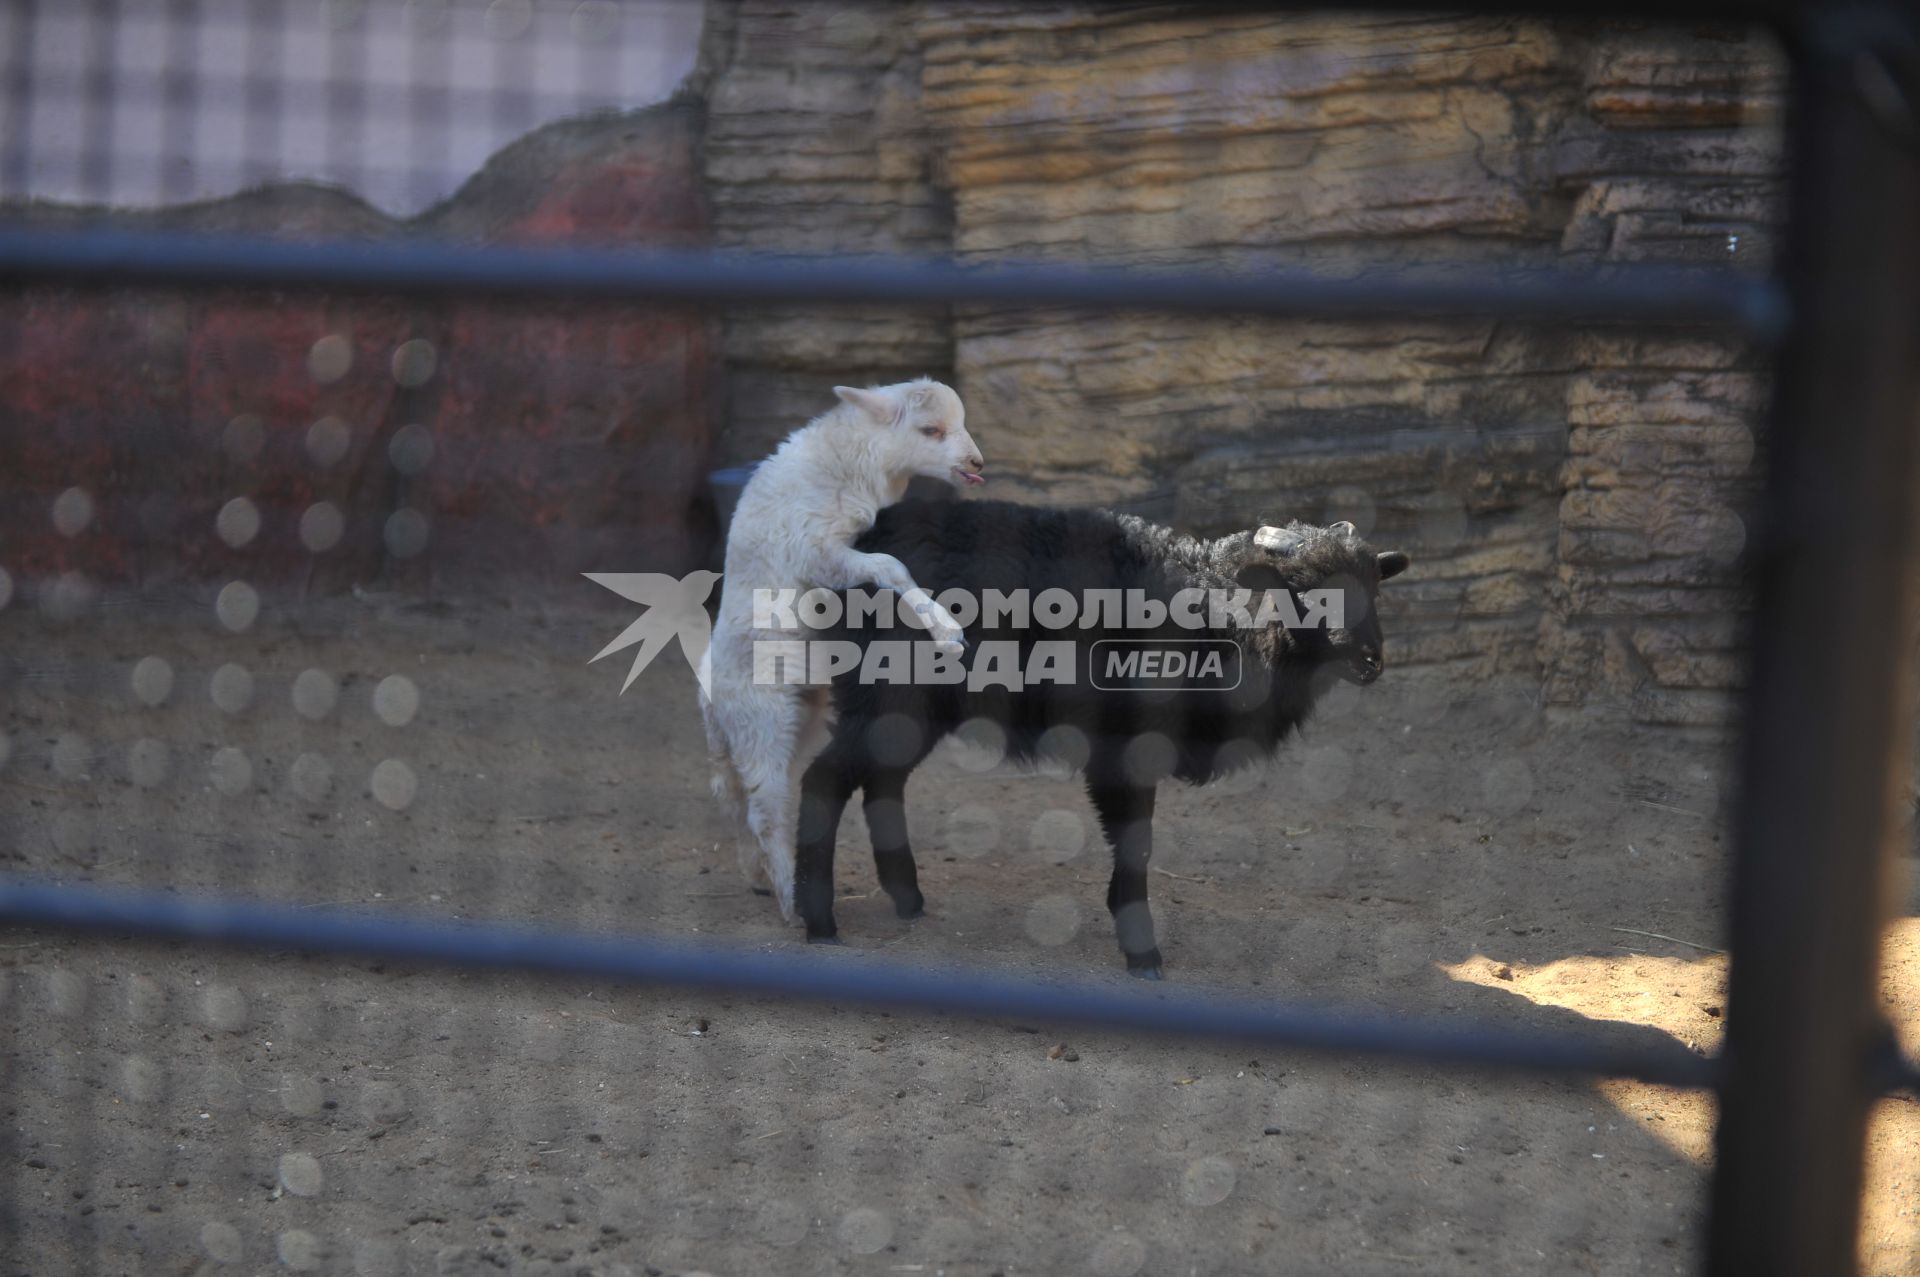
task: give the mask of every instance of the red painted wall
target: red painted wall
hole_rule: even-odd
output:
[[[335,590],[352,584],[502,575],[559,582],[582,570],[681,571],[706,557],[712,531],[701,514],[719,367],[709,319],[694,313],[610,307],[500,305],[246,293],[78,293],[40,289],[0,297],[0,564],[20,584],[78,571],[100,586],[237,575]],[[633,115],[552,127],[512,147],[448,203],[409,223],[393,222],[340,192],[290,187],[131,221],[212,232],[368,236],[420,233],[479,240],[699,245],[710,227],[697,169],[698,112],[677,103]],[[400,509],[419,510],[430,529],[422,552],[396,557],[383,532]],[[219,511],[235,497],[254,503],[259,533],[236,549],[216,533]],[[316,553],[301,542],[301,520],[319,502],[345,516],[339,541]],[[395,435],[416,422],[431,440],[431,461],[411,475],[394,462]],[[72,536],[54,525],[53,504],[69,488],[88,494],[93,518]],[[420,430],[409,430],[399,450],[417,460]],[[32,209],[29,216],[74,221],[71,211]],[[396,368],[396,352],[411,341],[412,370]]]

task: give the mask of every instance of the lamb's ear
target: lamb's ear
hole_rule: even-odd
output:
[[[895,406],[888,397],[877,391],[846,386],[836,386],[833,391],[841,400],[860,409],[877,423],[884,424],[891,423],[896,414]]]
[[[1406,553],[1398,551],[1387,551],[1378,553],[1377,560],[1380,580],[1384,581],[1402,573],[1410,567],[1410,558]]]
[[[1358,534],[1356,527],[1351,521],[1339,521],[1329,525],[1328,530],[1338,536],[1345,538],[1351,538]]]
[[[1253,536],[1253,544],[1259,548],[1275,554],[1290,555],[1296,551],[1305,539],[1295,531],[1274,526],[1263,526],[1256,530]]]

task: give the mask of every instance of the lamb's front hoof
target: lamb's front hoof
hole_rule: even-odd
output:
[[[1143,954],[1126,954],[1128,974],[1136,978],[1153,981],[1163,981],[1163,960],[1157,948]]]
[[[836,934],[820,935],[809,934],[806,938],[806,943],[813,945],[844,946],[844,942]]]
[[[911,920],[925,917],[924,899],[916,892],[911,898],[896,898],[893,902],[897,918],[904,920]]]

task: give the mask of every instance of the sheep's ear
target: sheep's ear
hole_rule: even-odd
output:
[[[1357,535],[1357,527],[1350,521],[1339,521],[1329,525],[1328,530],[1338,536],[1345,538],[1351,538]]]
[[[1273,526],[1263,526],[1256,530],[1253,537],[1253,544],[1257,547],[1272,553],[1290,555],[1297,550],[1304,540],[1300,534],[1290,529],[1285,529]]]
[[[1388,551],[1377,554],[1377,561],[1380,580],[1384,581],[1398,575],[1407,570],[1410,565],[1410,558],[1406,553],[1398,551]]]
[[[860,409],[877,423],[889,423],[895,418],[895,406],[888,397],[877,391],[846,386],[836,386],[833,391],[841,400]]]

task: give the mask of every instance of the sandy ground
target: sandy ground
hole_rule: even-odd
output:
[[[3,1179],[13,1273],[1285,1273],[1684,1272],[1696,1266],[1712,1113],[1700,1097],[1627,1084],[1483,1077],[1207,1046],[436,972],[286,955],[254,957],[0,933],[7,1086]],[[727,940],[781,954],[799,949],[769,903],[744,892],[707,800],[691,683],[682,665],[656,665],[622,698],[623,661],[585,663],[629,618],[608,594],[557,607],[362,599],[302,607],[272,599],[248,634],[221,630],[207,598],[133,608],[108,599],[59,628],[18,600],[6,613],[0,839],[7,870],[68,882],[157,886]],[[1151,989],[1125,979],[1102,907],[1104,858],[1077,783],[942,752],[909,793],[929,917],[903,924],[877,894],[858,811],[842,831],[839,962],[976,961],[1021,973],[1094,979],[1156,998],[1213,988],[1629,1040],[1667,1036],[1711,1052],[1722,1020],[1721,919],[1725,748],[1715,738],[1547,720],[1520,685],[1456,685],[1441,671],[1392,671],[1373,689],[1344,689],[1273,769],[1219,789],[1163,792],[1153,887],[1170,981]],[[1887,1101],[1873,1135],[1874,1182],[1862,1243],[1874,1273],[1920,1266],[1920,1103]],[[1886,998],[1916,1048],[1920,934],[1903,920],[1892,944]],[[136,697],[134,671],[147,656],[167,662],[172,683],[156,706]]]

